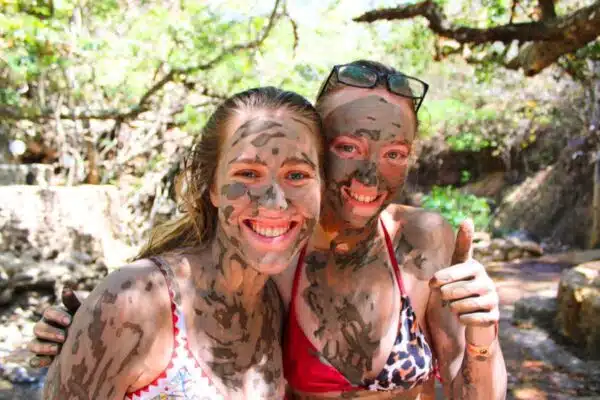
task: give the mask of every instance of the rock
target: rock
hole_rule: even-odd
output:
[[[600,359],[600,260],[583,264],[563,272],[558,289],[557,304],[558,309],[555,321],[555,325],[559,332],[574,343],[585,348],[591,358]]]
[[[522,258],[523,254],[523,250],[517,247],[516,248],[512,248],[505,252],[505,259],[508,261],[516,260]]]
[[[600,359],[600,290],[598,289],[594,289],[594,293],[588,293],[581,303],[581,330],[585,339],[585,349],[592,359]]]
[[[532,324],[544,328],[552,328],[557,309],[557,299],[552,297],[531,296],[520,299],[514,304],[513,319],[513,323],[517,325],[525,324],[526,325]]]
[[[122,265],[129,254],[129,248],[116,237],[121,228],[119,215],[121,206],[120,195],[115,186],[85,185],[75,187],[0,186],[0,253],[11,253],[18,258],[25,256],[29,258],[52,259],[62,253],[71,254],[87,253],[86,260],[104,258],[109,265]]]
[[[553,238],[569,246],[582,247],[586,245],[592,221],[590,207],[593,189],[590,178],[594,172],[594,152],[588,150],[591,146],[586,139],[582,144],[572,148],[564,147],[553,161],[551,166],[544,168],[508,190],[495,211],[492,226],[497,229],[505,231],[520,230],[524,229],[541,238]]]
[[[12,299],[14,291],[9,281],[9,276],[5,271],[0,265],[0,306],[8,304]]]
[[[539,240],[537,236],[526,230],[521,229],[521,230],[512,231],[506,235],[505,234],[506,239],[510,239],[519,241],[520,242],[525,242],[529,241],[534,242],[538,242]]]
[[[36,382],[38,378],[30,375],[29,371],[24,367],[20,365],[13,363],[8,363],[0,365],[0,376],[5,379],[13,383],[31,383]]]
[[[491,241],[490,246],[490,248],[493,250],[498,250],[496,249],[504,250],[506,246],[506,241],[503,239],[499,238],[495,238]]]
[[[44,262],[23,270],[14,275],[12,279],[12,284],[15,289],[29,290],[36,289],[53,289],[56,282],[71,276],[71,271],[67,266],[46,262]]]
[[[525,241],[520,243],[520,248],[529,253],[529,256],[533,256],[535,257],[542,256],[544,253],[543,249],[540,244],[537,243],[533,241]]]
[[[504,238],[495,238],[490,240],[489,234],[479,234],[477,242],[474,239],[473,247],[474,257],[481,261],[510,261],[525,258],[533,258],[541,256],[543,252],[541,245],[530,239],[526,232],[518,231]]]
[[[13,185],[35,185],[46,186],[50,184],[55,184],[59,183],[57,178],[54,173],[54,168],[52,165],[44,164],[0,164],[0,186]]]
[[[596,260],[600,260],[600,249],[592,249],[594,250],[574,251],[570,251],[542,256],[538,261],[542,263],[562,263],[566,264],[575,265],[585,264]]]
[[[502,170],[499,172],[493,172],[487,175],[482,179],[478,181],[465,185],[462,189],[467,192],[473,194],[477,196],[482,197],[494,198],[499,195],[506,185],[505,174]]]
[[[488,232],[476,231],[478,232],[474,232],[473,238],[473,242],[475,243],[479,243],[483,242],[488,244],[491,240],[491,236]]]
[[[502,249],[497,248],[493,250],[491,258],[492,258],[492,261],[505,261],[505,255]]]

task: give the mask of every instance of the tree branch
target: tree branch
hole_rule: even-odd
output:
[[[555,19],[557,16],[554,5],[554,0],[539,0],[538,2],[540,11],[541,13],[541,20],[544,21]]]
[[[595,35],[594,38],[600,34],[600,0],[591,5],[580,9],[566,16],[549,21],[544,21],[508,24],[489,28],[474,28],[453,25],[445,16],[441,7],[431,0],[427,0],[419,3],[370,11],[354,19],[357,22],[373,22],[379,20],[391,20],[410,19],[420,16],[424,17],[429,21],[430,29],[438,35],[453,39],[461,43],[481,44],[499,41],[505,43],[511,43],[514,39],[522,42],[529,41],[560,41],[573,40],[582,35]]]
[[[517,4],[519,0],[512,0],[511,10],[510,11],[510,15],[509,24],[512,24],[514,19],[516,8]]]
[[[508,62],[507,67],[514,69],[523,69],[527,75],[534,75],[557,60],[561,56],[576,50],[597,38],[600,34],[600,0],[565,16],[549,19],[555,12],[550,10],[550,0],[540,0],[540,6],[547,19],[541,21],[522,23],[511,23],[504,25],[487,28],[473,28],[451,24],[443,13],[442,8],[431,0],[427,0],[414,4],[370,11],[354,19],[358,22],[373,22],[379,20],[392,20],[409,19],[421,16],[427,18],[431,30],[438,35],[453,39],[462,44],[487,44],[498,41],[508,44],[513,41],[526,42],[538,42],[524,45],[518,56]]]
[[[51,110],[38,113],[29,113],[19,109],[0,104],[0,117],[5,119],[18,120],[32,120],[32,121],[53,119],[57,118],[67,120],[114,120],[120,122],[137,117],[140,114],[150,109],[149,102],[151,98],[167,84],[172,81],[177,77],[183,75],[188,75],[200,71],[205,71],[211,69],[229,55],[236,52],[260,47],[269,35],[279,15],[277,11],[282,0],[276,0],[267,24],[260,34],[257,38],[249,42],[228,47],[224,49],[216,56],[207,62],[193,66],[184,68],[176,68],[172,69],[159,80],[154,83],[140,98],[137,104],[127,109],[123,110],[114,109],[110,110],[103,110],[92,112],[85,112],[76,114],[72,113],[57,113]],[[206,96],[220,99],[224,99],[223,95],[213,93],[205,88],[201,94]]]
[[[558,60],[562,56],[573,52],[583,47],[588,42],[559,42],[558,43],[550,42],[529,43],[521,47],[518,55],[504,64],[505,68],[517,70],[522,69],[525,76],[531,76],[535,75]]]

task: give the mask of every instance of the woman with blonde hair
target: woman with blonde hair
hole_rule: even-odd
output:
[[[281,352],[281,342],[284,311],[276,288],[270,277],[282,271],[304,246],[319,215],[322,182],[320,172],[323,149],[318,115],[309,102],[297,94],[269,87],[249,90],[232,96],[216,109],[198,139],[186,163],[184,174],[185,190],[181,195],[185,211],[181,218],[156,228],[149,243],[134,262],[111,273],[97,286],[74,316],[71,331],[60,354],[50,368],[44,390],[44,398],[55,400],[82,399],[177,399],[280,398],[284,392]]]

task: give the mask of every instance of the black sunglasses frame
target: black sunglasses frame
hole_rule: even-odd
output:
[[[394,73],[390,73],[377,71],[367,66],[352,64],[342,64],[340,65],[335,65],[320,90],[316,98],[316,102],[323,95],[330,82],[331,78],[335,75],[338,82],[347,86],[362,88],[372,88],[377,86],[381,81],[385,81],[386,87],[389,92],[402,97],[412,99],[415,104],[415,113],[417,113],[428,91],[429,85],[425,82],[417,78],[398,72]],[[347,66],[354,66],[366,69],[376,74],[377,75],[377,79],[372,85],[368,86],[355,85],[344,82],[339,79],[339,69]],[[423,85],[424,88],[422,96],[409,96],[401,94],[391,90],[390,84],[389,80],[390,76],[399,76],[419,82]]]

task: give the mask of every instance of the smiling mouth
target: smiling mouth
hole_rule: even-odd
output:
[[[261,224],[261,222],[254,220],[244,220],[244,224],[249,228],[255,233],[260,236],[271,239],[283,236],[290,232],[293,228],[297,226],[298,222],[294,221],[290,221],[283,224],[277,226],[267,225]]]
[[[373,195],[369,196],[362,194],[357,193],[353,191],[346,187],[343,189],[345,193],[346,194],[351,198],[357,202],[360,203],[367,205],[371,205],[378,202],[382,198],[383,194],[373,196]]]

